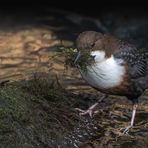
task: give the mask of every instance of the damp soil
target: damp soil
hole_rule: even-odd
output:
[[[46,9],[43,14],[1,14],[0,17],[3,21],[0,25],[0,112],[0,147],[3,148],[86,148],[122,147],[133,148],[148,148],[148,91],[146,91],[140,99],[140,101],[136,116],[135,125],[128,135],[121,136],[120,128],[126,127],[129,123],[131,115],[132,104],[125,97],[113,96],[100,100],[103,94],[95,90],[89,86],[83,81],[76,68],[70,68],[66,69],[64,65],[64,56],[55,57],[59,47],[74,47],[74,43],[77,36],[80,32],[87,30],[94,30],[110,34],[134,44],[139,48],[148,47],[147,41],[148,33],[148,21],[147,16],[141,16],[129,14],[104,13],[100,16],[94,18],[60,10]],[[85,109],[97,101],[99,101],[98,114],[91,118],[89,116],[81,117],[75,109],[77,107]]]

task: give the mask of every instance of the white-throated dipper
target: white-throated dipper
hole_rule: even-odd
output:
[[[125,96],[133,102],[133,108],[131,122],[129,126],[125,128],[124,133],[128,133],[129,129],[133,127],[138,101],[138,99],[148,87],[148,51],[145,49],[138,50],[134,45],[124,42],[112,36],[93,31],[86,31],[81,33],[78,37],[76,41],[76,45],[78,50],[77,56],[74,62],[77,66],[82,76],[87,82],[91,86],[101,92],[108,95],[112,95]],[[85,72],[79,65],[81,58],[86,55],[84,54],[88,54],[93,57],[93,58],[87,66]],[[83,110],[78,108],[77,109],[80,113],[80,115],[84,115],[89,114],[92,118],[92,115],[96,112],[95,108],[98,103],[96,103],[87,110]]]

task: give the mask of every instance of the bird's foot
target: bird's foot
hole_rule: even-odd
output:
[[[86,110],[83,110],[79,108],[76,108],[74,109],[80,112],[79,115],[83,116],[88,114],[92,119],[93,115],[99,113],[97,112],[99,111],[95,110],[97,105],[99,104],[97,103],[96,103],[90,107]]]
[[[134,126],[130,125],[129,126],[125,128],[121,128],[120,131],[124,131],[122,133],[122,135],[129,135],[129,130]]]

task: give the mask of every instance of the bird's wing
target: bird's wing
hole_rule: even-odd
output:
[[[128,70],[130,75],[133,79],[145,76],[147,72],[146,73],[148,65],[147,59],[148,61],[148,54],[147,50],[139,50],[133,46],[129,46],[131,45],[127,46],[125,47],[127,48],[123,48],[122,46],[122,49],[114,53],[114,57],[118,59],[122,59],[123,61],[122,65],[123,64],[124,64],[128,66]]]

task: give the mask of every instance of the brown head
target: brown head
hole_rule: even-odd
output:
[[[103,36],[104,35],[98,32],[92,31],[86,31],[81,33],[80,34],[77,38],[76,41],[76,45],[78,52],[77,56],[74,62],[75,64],[81,56],[86,54],[90,54],[91,52],[95,50],[99,50],[98,46],[97,48],[96,49],[96,45],[99,46],[96,44],[97,42],[102,40]]]
[[[99,33],[100,32],[90,31],[84,31],[86,32],[82,32],[78,37],[76,40],[76,46],[78,50],[79,51],[83,53],[84,52],[92,52],[90,51],[95,50],[96,44],[99,40],[100,42],[103,37],[103,34]],[[97,49],[98,51],[98,46]]]
[[[79,52],[78,55],[82,55],[86,53],[91,53],[93,51],[100,51],[105,53],[105,57],[111,57],[111,55],[120,50],[129,48],[127,49],[133,48],[133,46],[118,39],[110,35],[104,34],[98,32],[92,31],[85,31],[80,34],[76,40],[76,46]]]

